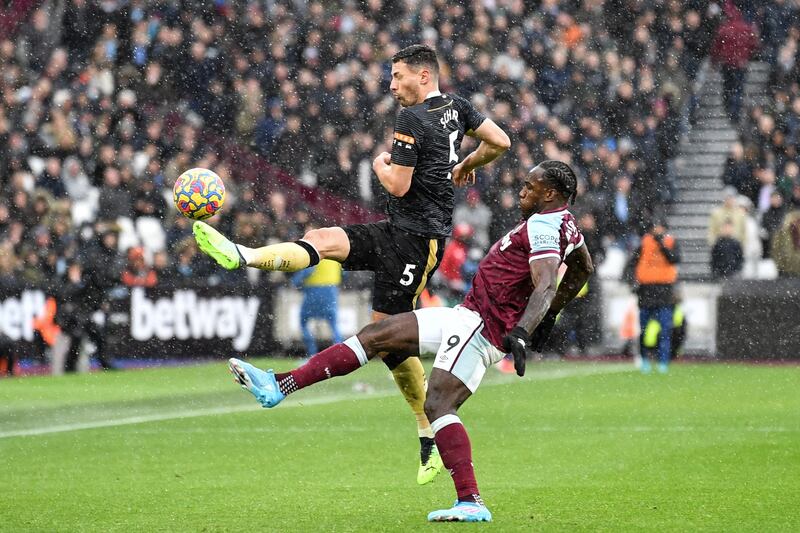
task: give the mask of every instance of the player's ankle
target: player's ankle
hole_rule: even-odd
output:
[[[475,503],[479,505],[485,505],[479,493],[472,493],[470,494],[458,496],[458,501],[466,503]]]
[[[243,266],[250,266],[255,256],[255,250],[251,248],[238,244],[234,244],[240,256]]]

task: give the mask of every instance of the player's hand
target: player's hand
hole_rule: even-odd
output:
[[[460,187],[474,184],[476,180],[476,175],[474,170],[467,171],[466,167],[464,166],[464,162],[454,165],[452,172],[452,178],[454,185]]]
[[[373,170],[377,173],[379,168],[391,165],[391,153],[384,151],[379,154],[374,160],[372,166]]]
[[[529,340],[528,335],[525,329],[520,327],[516,327],[503,338],[503,346],[505,350],[513,355],[515,369],[518,376],[523,376],[525,372],[526,362],[526,346]]]
[[[537,327],[532,334],[530,339],[531,347],[534,352],[541,353],[550,335],[555,324],[558,313],[548,311],[542,319]]]

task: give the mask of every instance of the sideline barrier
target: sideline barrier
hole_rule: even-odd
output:
[[[761,280],[730,282],[723,285],[721,294],[718,301],[717,356],[722,359],[800,360],[800,278],[787,278],[775,280]]]

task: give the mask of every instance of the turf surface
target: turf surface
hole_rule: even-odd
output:
[[[454,493],[446,471],[430,486],[415,485],[418,447],[413,419],[382,364],[372,363],[354,375],[299,392],[274,410],[262,410],[229,379],[223,364],[61,377],[33,377],[0,381],[0,531],[408,531],[422,527],[448,531],[476,527],[458,524],[427,525],[426,512],[451,505]],[[800,531],[800,366],[674,365],[669,375],[641,375],[625,364],[543,363],[531,365],[524,380],[490,371],[477,395],[460,411],[471,437],[478,481],[496,521],[478,528],[499,531],[626,531],[631,530]],[[271,361],[276,368],[287,368],[291,361]]]

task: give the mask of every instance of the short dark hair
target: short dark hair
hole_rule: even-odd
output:
[[[555,160],[548,160],[538,164],[544,171],[544,177],[551,186],[562,194],[568,200],[570,204],[574,203],[577,192],[577,176],[571,167],[567,164],[563,162]]]
[[[419,44],[415,44],[402,49],[392,56],[392,63],[403,62],[416,69],[422,66],[429,67],[434,74],[438,76],[439,70],[438,59],[435,50],[426,45]]]

